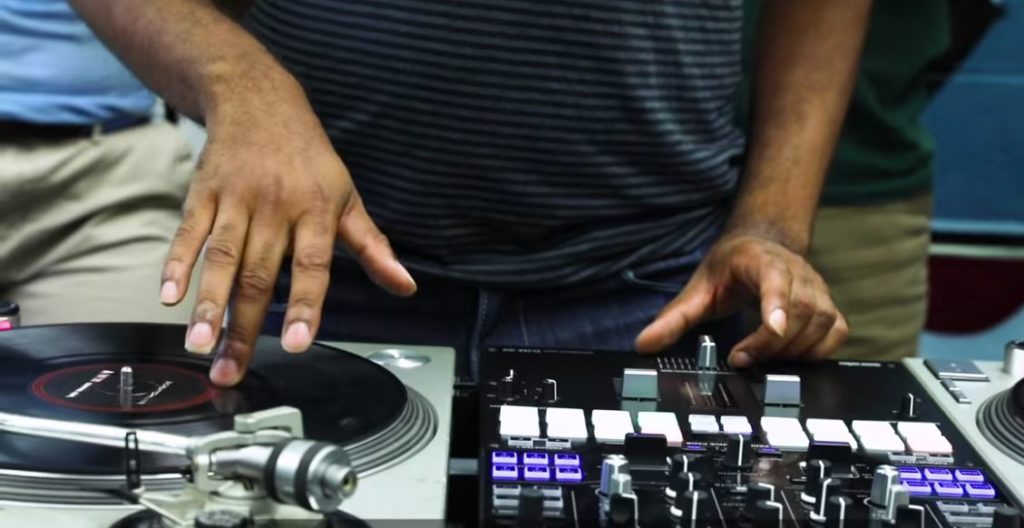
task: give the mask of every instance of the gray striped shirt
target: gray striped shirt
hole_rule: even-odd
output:
[[[347,165],[369,211],[409,267],[438,275],[491,285],[520,287],[570,284],[606,276],[639,261],[688,253],[705,245],[722,221],[735,189],[743,138],[733,124],[732,96],[740,75],[741,0],[262,0],[249,15],[247,26],[301,82],[326,130]]]

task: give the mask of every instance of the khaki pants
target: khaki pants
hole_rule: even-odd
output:
[[[851,329],[847,343],[835,354],[834,358],[890,360],[916,355],[919,337],[924,325],[927,307],[927,270],[932,198],[929,193],[906,200],[873,206],[828,206],[819,209],[808,259],[824,278],[838,307],[847,318]]]
[[[158,301],[162,261],[179,220],[193,165],[190,148],[172,125],[159,122],[89,139],[0,145],[0,298],[20,303],[23,325],[71,322],[123,321],[186,322],[191,299],[174,309],[164,308]]]

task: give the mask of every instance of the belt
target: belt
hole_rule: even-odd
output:
[[[60,141],[95,137],[100,135],[113,133],[149,123],[152,119],[148,117],[128,117],[87,125],[47,124],[0,120],[0,143],[13,143],[37,141]]]

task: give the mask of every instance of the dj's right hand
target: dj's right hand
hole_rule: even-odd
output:
[[[413,295],[417,286],[405,268],[397,260],[386,239],[368,215],[348,173],[300,91],[270,105],[262,105],[254,111],[236,111],[208,119],[210,135],[185,202],[183,220],[173,240],[163,268],[160,301],[169,305],[178,304],[188,289],[191,273],[206,243],[197,298],[184,346],[192,353],[209,354],[216,348],[218,353],[209,375],[218,386],[231,386],[242,380],[261,329],[284,254],[291,248],[292,260],[291,290],[281,338],[283,349],[294,353],[306,351],[316,336],[328,283],[334,243],[338,237],[377,285],[399,296]],[[230,299],[232,303],[231,319],[219,347],[221,325]]]

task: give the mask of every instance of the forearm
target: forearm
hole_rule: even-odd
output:
[[[200,121],[209,121],[229,111],[229,101],[243,99],[258,103],[264,95],[270,100],[301,96],[301,89],[292,77],[278,64],[264,47],[209,0],[71,0],[72,4],[95,31],[144,83],[185,114]]]
[[[772,238],[798,253],[806,252],[817,203],[843,120],[858,68],[858,61],[870,11],[871,0],[767,0],[764,5],[758,30],[756,64],[754,79],[753,119],[744,177],[728,229],[759,232]]]

